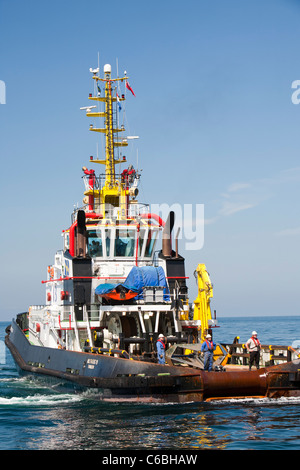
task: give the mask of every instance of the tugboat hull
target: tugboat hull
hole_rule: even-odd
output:
[[[25,373],[42,377],[46,379],[54,378],[69,382],[74,385],[74,390],[91,389],[97,389],[101,399],[111,401],[173,402],[202,401],[201,377],[199,371],[175,366],[174,367],[104,355],[64,350],[31,345],[22,331],[14,321],[5,339],[5,343],[9,349],[18,368]]]
[[[162,365],[99,354],[62,350],[31,345],[22,331],[17,324],[13,322],[6,337],[5,342],[11,353],[17,366],[23,373],[66,382],[73,386],[74,391],[92,389],[99,393],[99,398],[106,401],[155,402],[173,403],[210,401],[220,399],[252,397],[268,397],[272,398],[300,396],[300,360],[294,361],[277,366],[268,367],[253,371],[240,370],[215,372],[208,372],[188,367]]]

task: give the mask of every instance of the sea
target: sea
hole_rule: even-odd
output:
[[[19,376],[10,353],[4,344],[5,329],[9,322],[0,322],[0,450],[92,450],[104,452],[112,460],[101,463],[114,464],[121,463],[126,467],[134,467],[134,461],[120,461],[122,452],[126,455],[140,455],[139,461],[150,465],[170,463],[187,464],[186,458],[189,452],[197,453],[203,450],[300,450],[300,398],[226,400],[206,403],[168,404],[107,403],[99,401],[95,395],[87,392],[77,394],[61,392],[57,387],[51,387],[42,381],[37,381]],[[256,330],[262,344],[290,345],[296,341],[300,342],[300,316],[258,317],[219,317],[219,328],[214,329],[214,339],[218,342],[232,342],[235,336],[240,336],[240,342],[245,342],[251,335],[252,330]],[[147,456],[144,461],[139,451],[146,452]],[[120,459],[113,462],[113,458]]]

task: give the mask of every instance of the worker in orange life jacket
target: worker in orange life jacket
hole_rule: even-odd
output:
[[[251,368],[254,362],[255,362],[256,368],[259,369],[260,353],[261,346],[260,342],[257,337],[257,332],[253,331],[251,336],[246,343],[246,347],[248,352],[250,353],[249,366],[249,370],[251,370]]]
[[[204,370],[211,371],[212,371],[213,359],[213,352],[216,348],[216,343],[212,341],[212,338],[210,334],[207,334],[205,340],[202,344],[201,348],[201,352],[204,353]]]

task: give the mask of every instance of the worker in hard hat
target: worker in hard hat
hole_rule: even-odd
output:
[[[249,352],[250,356],[249,363],[249,371],[253,365],[254,362],[257,369],[259,369],[260,354],[261,344],[257,337],[257,332],[253,331],[251,336],[245,344],[248,352]]]
[[[166,343],[165,338],[163,334],[159,334],[158,339],[156,343],[157,354],[158,358],[158,363],[161,364],[165,364],[165,353]]]
[[[212,340],[212,336],[208,333],[205,340],[202,344],[201,348],[201,352],[204,353],[204,370],[211,371],[212,371],[213,361],[213,353],[216,348],[216,343]]]

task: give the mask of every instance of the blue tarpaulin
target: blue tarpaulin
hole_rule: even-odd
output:
[[[144,266],[140,267],[134,266],[129,273],[124,283],[120,284],[111,284],[106,283],[104,284],[100,284],[95,290],[95,294],[99,295],[103,295],[108,294],[115,289],[122,287],[129,291],[135,292],[139,295],[135,298],[143,298],[143,288],[147,286],[152,287],[164,287],[164,300],[168,300],[170,299],[168,286],[163,268],[161,267]]]

